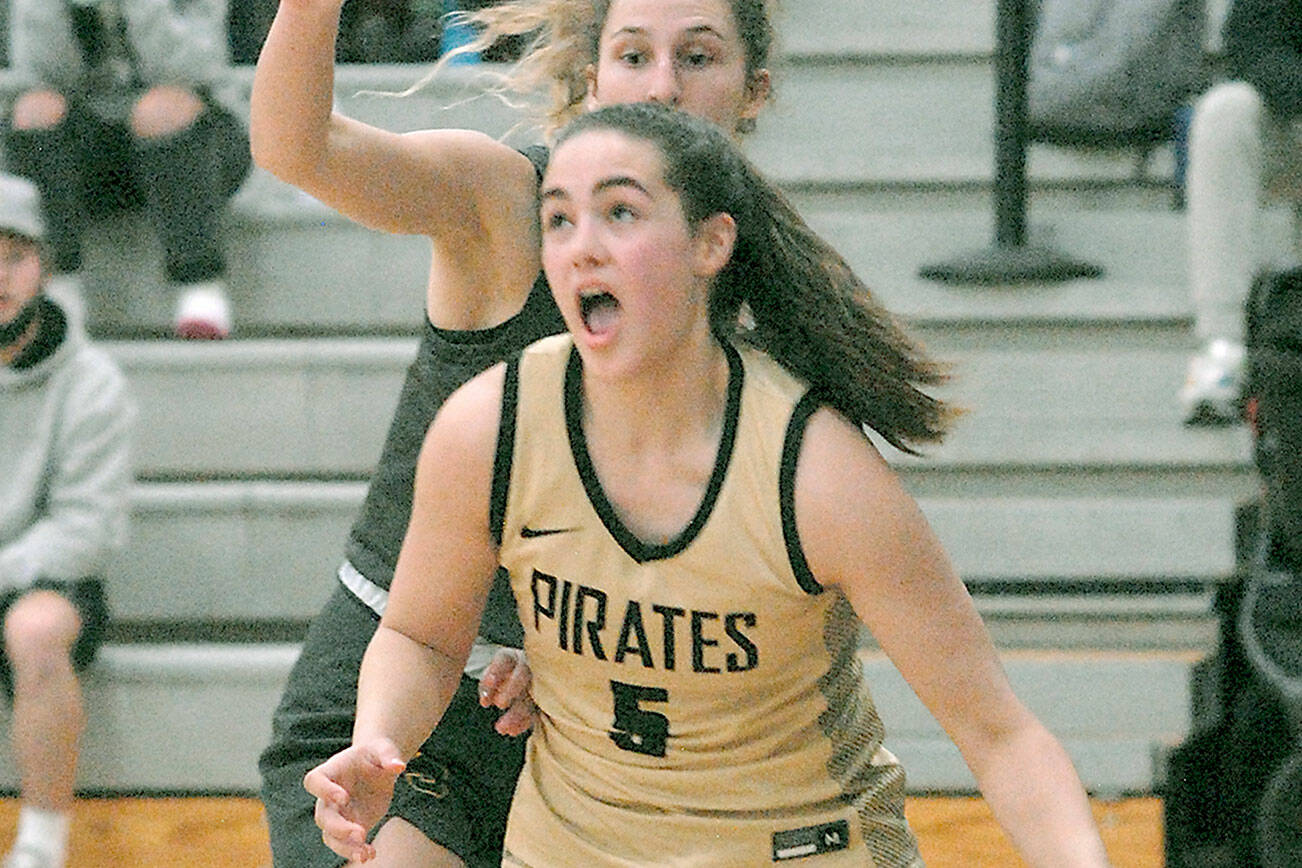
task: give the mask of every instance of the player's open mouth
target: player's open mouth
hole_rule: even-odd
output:
[[[620,307],[619,302],[610,293],[603,291],[581,294],[579,301],[580,315],[585,327],[591,334],[598,335],[606,334],[614,328],[618,318]]]

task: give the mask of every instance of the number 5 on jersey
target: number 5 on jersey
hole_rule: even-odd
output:
[[[613,729],[608,733],[613,742],[623,750],[651,756],[664,757],[669,733],[669,720],[665,715],[642,707],[642,703],[664,703],[668,701],[668,690],[661,688],[633,685],[611,680],[614,705]]]

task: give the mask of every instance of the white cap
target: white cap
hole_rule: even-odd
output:
[[[28,181],[15,175],[0,172],[0,231],[22,236],[35,241],[42,241],[46,235],[39,208],[39,194],[35,186]]]

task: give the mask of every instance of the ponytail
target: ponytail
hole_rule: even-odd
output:
[[[941,441],[956,412],[924,390],[946,381],[945,369],[930,359],[878,302],[842,257],[810,228],[778,190],[764,180],[723,131],[711,123],[662,106],[639,104],[606,107],[577,118],[559,134],[558,144],[586,129],[612,129],[648,141],[659,149],[664,159],[666,184],[680,195],[686,218],[693,227],[714,214],[730,213],[738,228],[730,263],[716,277],[709,303],[712,330],[721,341],[740,341],[762,350],[807,383],[818,398],[857,424],[869,427],[899,450],[916,455],[918,446]]]

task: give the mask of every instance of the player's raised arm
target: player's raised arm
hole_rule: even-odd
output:
[[[258,60],[253,85],[249,133],[256,163],[364,225],[392,232],[427,235],[451,251],[496,239],[496,221],[528,219],[530,212],[501,206],[515,201],[533,202],[534,172],[527,158],[483,133],[467,130],[433,130],[399,134],[363,123],[333,111],[335,46],[342,0],[282,0]]]

